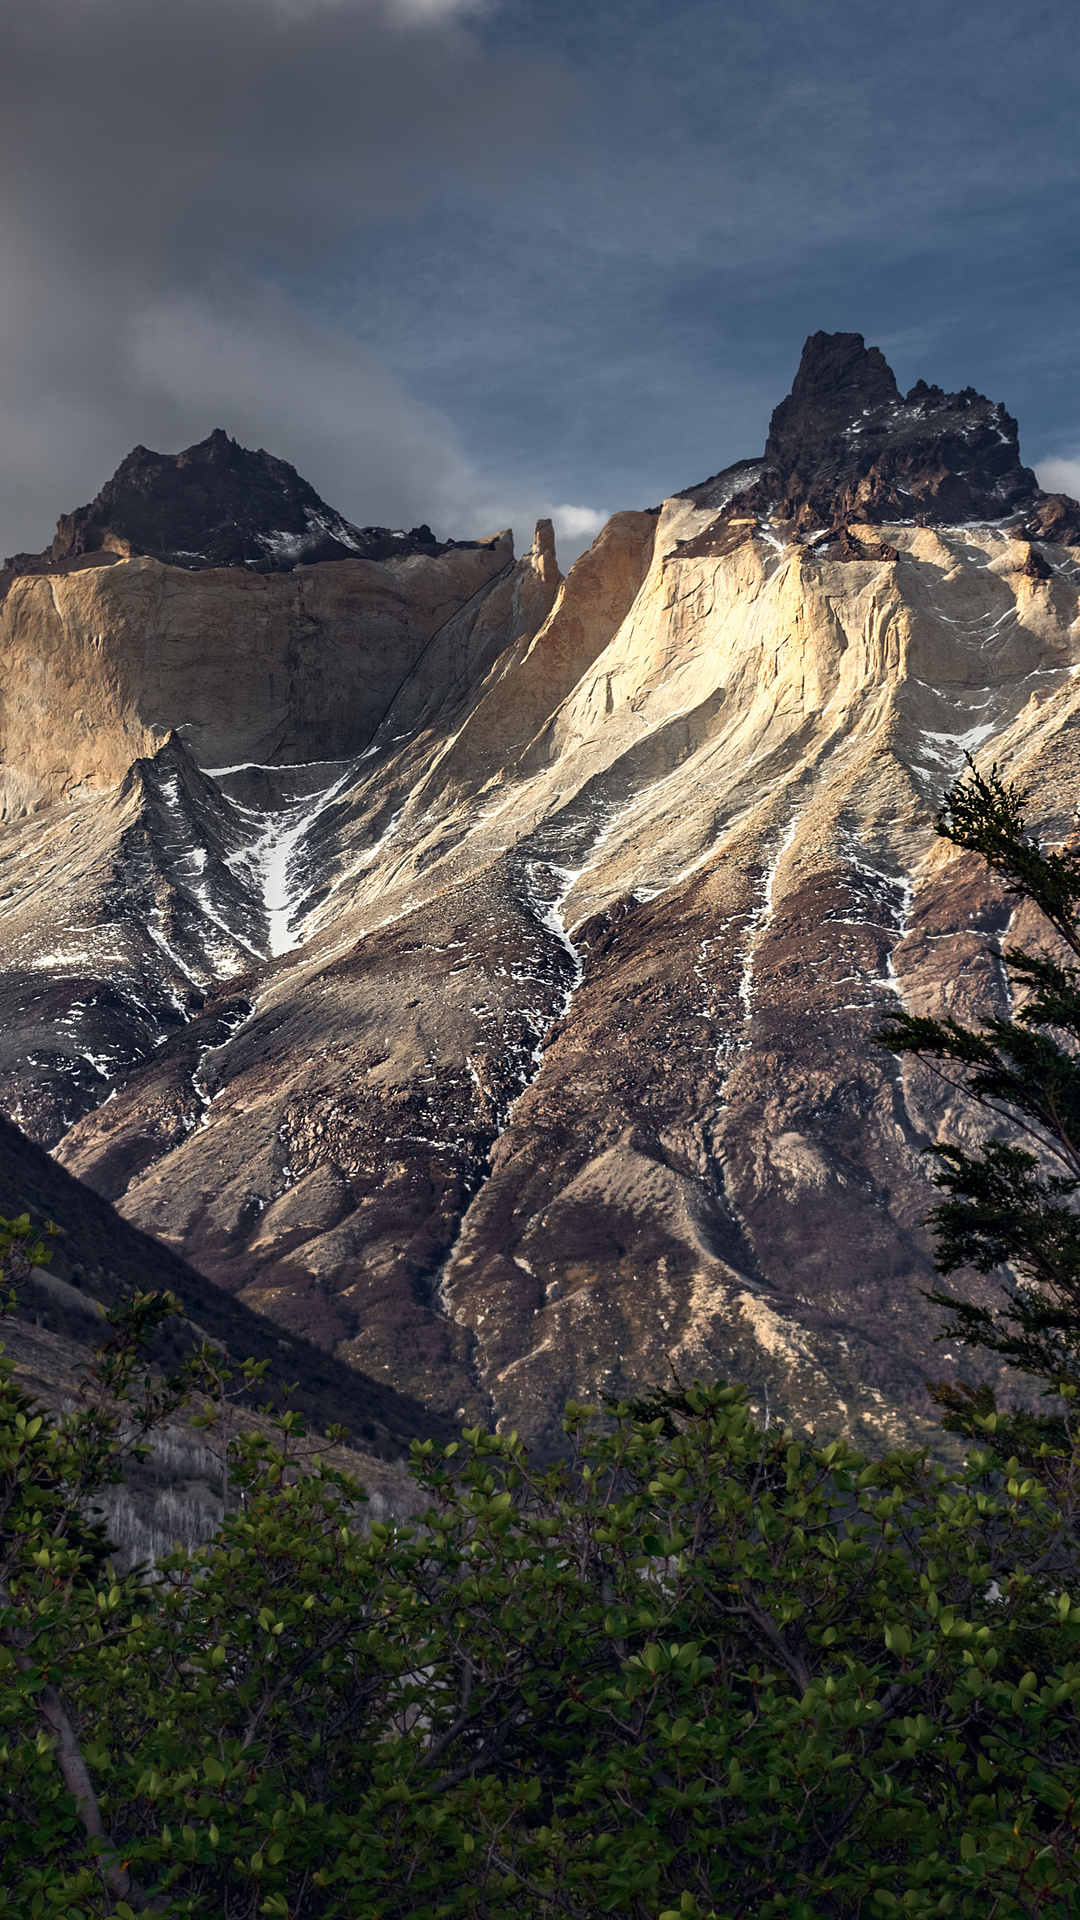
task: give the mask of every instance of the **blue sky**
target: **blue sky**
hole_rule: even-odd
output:
[[[857,330],[883,348],[901,380],[979,387],[1019,417],[1022,451],[1052,485],[1080,487],[1078,360],[1080,11],[1073,0],[913,0],[896,4],[617,0],[156,0],[0,0],[0,442],[0,539],[4,550],[44,544],[57,514],[89,497],[135,441],[176,448],[219,426],[294,461],[335,506],[363,522],[431,523],[458,535],[513,523],[521,546],[537,513],[554,512],[564,563],[613,509],[647,504],[762,446],[771,407],[787,392],[805,335],[819,328]]]

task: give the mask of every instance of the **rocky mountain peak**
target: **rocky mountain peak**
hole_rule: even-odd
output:
[[[1035,474],[1020,462],[1017,424],[1000,403],[991,402],[971,387],[954,394],[920,380],[904,397],[880,349],[866,347],[862,335],[817,333],[807,340],[792,391],[774,412],[764,458],[778,480],[781,510],[801,523],[835,524],[853,515],[875,522],[890,520],[945,524],[998,519],[1033,508],[1039,492]]]
[[[790,394],[773,411],[765,454],[768,464],[784,472],[811,448],[817,450],[864,418],[898,405],[901,399],[896,380],[879,348],[866,348],[862,334],[854,333],[827,334],[821,330],[807,339]]]
[[[187,570],[241,566],[257,572],[290,571],[295,565],[354,557],[379,560],[418,553],[436,555],[468,542],[438,542],[426,522],[409,530],[355,526],[329,506],[291,464],[265,451],[242,448],[223,428],[216,428],[206,439],[175,454],[161,454],[138,444],[91,503],[60,518],[52,545],[40,555],[18,555],[4,564],[10,569],[32,573],[66,568],[77,557],[95,554],[144,555]]]
[[[720,520],[697,536],[694,551],[719,552],[749,536],[751,512],[793,523],[797,534],[842,534],[849,522],[940,526],[1013,520],[1027,537],[1065,541],[1080,539],[1080,507],[1066,496],[1043,494],[1033,471],[1020,463],[1017,421],[971,386],[952,394],[921,379],[903,396],[881,349],[866,346],[862,334],[818,332],[807,338],[791,392],[774,410],[762,464],[742,463],[688,493],[699,506],[720,505]],[[857,546],[839,557],[863,557]]]

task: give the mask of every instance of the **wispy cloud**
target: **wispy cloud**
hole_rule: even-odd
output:
[[[1040,462],[1034,468],[1040,484],[1046,492],[1063,492],[1075,499],[1080,499],[1080,455],[1074,458],[1052,457]]]

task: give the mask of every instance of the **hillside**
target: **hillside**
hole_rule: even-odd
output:
[[[281,1404],[280,1385],[286,1381],[294,1390],[289,1403],[301,1410],[315,1435],[334,1422],[348,1427],[353,1445],[375,1456],[398,1459],[413,1438],[432,1431],[431,1416],[423,1407],[302,1340],[284,1340],[272,1323],[212,1285],[188,1263],[131,1224],[6,1120],[0,1118],[0,1188],[7,1216],[27,1210],[36,1223],[52,1222],[61,1232],[46,1239],[52,1258],[3,1330],[7,1351],[20,1365],[33,1359],[35,1380],[53,1401],[72,1385],[72,1370],[107,1333],[95,1305],[109,1306],[136,1291],[172,1290],[183,1304],[186,1320],[172,1324],[162,1357],[176,1362],[193,1339],[206,1338],[238,1362],[250,1357],[271,1362],[267,1390],[256,1398]],[[29,1327],[56,1336],[62,1345],[31,1339]],[[50,1378],[49,1351],[54,1352],[58,1378]]]

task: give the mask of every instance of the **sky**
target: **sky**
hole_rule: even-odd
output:
[[[859,331],[884,350],[903,388],[920,378],[1002,399],[1020,422],[1022,455],[1048,487],[1080,493],[1080,245],[1080,11],[1075,0],[817,0],[435,0],[0,0],[0,554],[44,547],[60,514],[88,501],[135,443],[173,452],[217,428],[293,462],[333,506],[358,523],[408,527],[426,519],[443,538],[514,528],[520,550],[539,515],[551,515],[564,567],[617,508],[647,506],[762,448],[772,408],[789,389],[805,336],[818,329]]]

